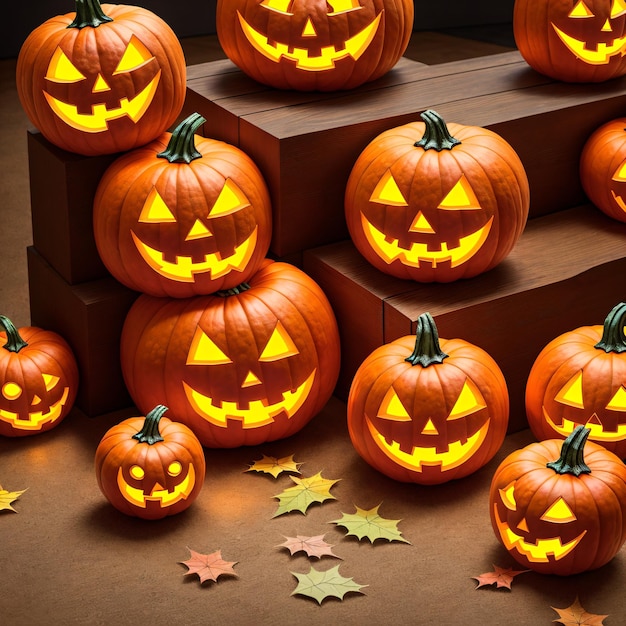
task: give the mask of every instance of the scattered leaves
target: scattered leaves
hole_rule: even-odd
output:
[[[333,553],[332,548],[333,546],[324,541],[324,535],[312,536],[310,537],[299,535],[295,537],[285,537],[286,541],[278,546],[287,548],[292,556],[299,552],[305,552],[308,557],[320,558],[324,556],[328,556],[336,558],[342,558]]]
[[[381,517],[378,513],[379,505],[371,509],[366,510],[356,506],[356,513],[350,514],[343,513],[341,518],[330,522],[343,527],[348,531],[348,535],[356,536],[360,540],[367,538],[372,544],[378,539],[384,539],[390,541],[410,542],[404,538],[398,529],[397,524],[400,520],[391,520]]]
[[[15,501],[27,490],[16,491],[10,492],[3,489],[0,485],[0,511],[5,510],[9,510],[14,512],[18,512],[10,505]]]
[[[602,626],[604,617],[605,619],[609,615],[599,615],[588,613],[581,605],[577,596],[573,604],[567,608],[561,609],[550,607],[559,614],[559,618],[552,621],[560,623],[566,626]]]
[[[477,576],[471,577],[479,582],[476,588],[488,585],[495,585],[499,588],[504,588],[511,589],[511,584],[515,576],[529,571],[531,570],[514,570],[511,568],[504,568],[494,565],[494,570]]]
[[[205,555],[188,548],[190,552],[191,556],[188,560],[180,562],[184,565],[187,566],[188,570],[185,575],[197,574],[200,578],[200,582],[203,583],[208,580],[215,582],[220,575],[228,575],[237,577],[238,575],[234,572],[233,567],[237,562],[228,562],[222,559],[221,550]]]
[[[245,471],[253,471],[271,474],[275,479],[280,474],[284,472],[296,473],[300,473],[299,469],[302,463],[295,462],[292,455],[279,459],[275,457],[263,455],[262,459],[256,461]]]
[[[326,479],[321,476],[321,472],[311,477],[303,478],[289,476],[296,485],[286,489],[275,497],[279,499],[279,506],[273,517],[279,516],[285,513],[298,510],[304,514],[310,505],[315,502],[323,502],[329,499],[337,499],[329,492],[332,487],[339,480]]]
[[[350,592],[363,593],[361,589],[368,585],[361,585],[354,582],[352,578],[344,578],[338,571],[339,565],[325,571],[319,571],[312,567],[308,573],[304,574],[292,572],[298,581],[298,585],[291,595],[302,595],[310,597],[316,600],[320,605],[327,597],[335,597],[342,601],[345,594]]]

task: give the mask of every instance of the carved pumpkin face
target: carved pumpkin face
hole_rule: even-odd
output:
[[[228,56],[240,67],[254,78],[280,88],[333,90],[351,88],[381,75],[390,69],[405,51],[412,24],[413,4],[402,0],[258,0],[254,2],[230,1],[218,1],[217,16],[217,29],[220,41]],[[385,41],[393,31],[394,35],[393,49]]]

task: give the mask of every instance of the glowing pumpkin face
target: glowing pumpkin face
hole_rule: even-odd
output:
[[[255,2],[227,1],[218,1],[217,16],[217,31],[223,48],[232,60],[255,79],[280,88],[332,90],[351,88],[380,76],[391,68],[401,56],[406,48],[412,25],[413,3],[401,0],[259,0]],[[394,35],[393,45],[384,41]]]

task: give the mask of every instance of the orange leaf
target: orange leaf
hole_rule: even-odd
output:
[[[515,576],[529,571],[531,570],[513,570],[511,567],[507,569],[494,565],[494,571],[482,574],[472,578],[477,579],[479,583],[476,588],[487,585],[491,585],[495,584],[498,588],[504,588],[511,589],[511,584]]]
[[[285,537],[286,541],[278,546],[287,548],[291,555],[301,552],[305,552],[308,557],[320,558],[324,556],[329,556],[339,558],[332,550],[332,545],[323,540],[324,535],[313,536],[309,537],[305,536],[297,535],[297,537]]]
[[[609,615],[599,615],[588,613],[581,605],[577,596],[573,604],[567,608],[561,609],[550,607],[559,614],[559,618],[552,621],[563,624],[563,626],[602,626],[604,617],[605,619]]]
[[[188,547],[192,558],[182,562],[189,569],[184,575],[196,574],[199,576],[201,584],[208,580],[215,581],[221,575],[237,576],[232,567],[238,562],[227,562],[222,559],[221,554],[221,550],[217,550],[216,552],[206,555],[196,552]]]

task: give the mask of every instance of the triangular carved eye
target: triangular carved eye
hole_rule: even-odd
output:
[[[140,41],[133,35],[128,45],[113,74],[129,72],[138,68],[153,58],[153,56],[141,41]]]
[[[617,391],[609,403],[606,407],[607,409],[619,411],[626,411],[626,389],[623,385]]]
[[[263,0],[259,5],[268,9],[273,10],[277,12],[289,15],[293,15],[289,10],[292,0]]]
[[[514,495],[515,482],[511,482],[503,489],[499,489],[500,497],[503,503],[508,509],[512,511],[516,511],[516,501]]]
[[[43,378],[46,389],[48,391],[52,390],[58,383],[60,379],[59,377],[49,374],[42,374],[42,378]]]
[[[463,174],[459,180],[441,202],[438,207],[439,209],[450,210],[478,210],[482,208],[475,195],[471,186]]]
[[[80,81],[86,78],[73,64],[60,47],[57,47],[52,57],[47,71],[46,78],[51,81],[59,83],[72,83]]]
[[[188,355],[186,365],[215,365],[232,363],[231,359],[217,346],[213,340],[198,327],[194,335]]]
[[[393,206],[408,206],[407,202],[399,188],[390,170],[387,170],[376,186],[369,200],[376,203]]]
[[[327,4],[332,8],[332,12],[327,15],[333,15],[346,12],[362,8],[357,0],[327,0]]]
[[[556,395],[555,400],[563,404],[577,408],[584,408],[582,385],[582,371],[581,371],[566,383]]]
[[[220,217],[234,213],[249,205],[249,201],[242,191],[231,179],[227,179],[215,203],[209,213],[210,218]]]
[[[279,360],[291,356],[298,354],[299,352],[293,341],[283,326],[279,320],[269,340],[259,358],[259,361],[264,362]]]
[[[176,222],[176,219],[154,186],[148,195],[148,196],[140,214],[138,221],[142,223],[171,223]]]
[[[579,0],[574,6],[572,10],[568,16],[572,18],[583,18],[594,17],[593,13],[582,0]]]
[[[377,416],[381,418],[393,421],[411,421],[411,418],[404,406],[398,397],[393,387],[390,387],[382,401]]]
[[[626,0],[614,0],[612,4],[610,16],[611,20],[612,19],[619,17],[626,14]]]
[[[565,523],[577,520],[575,515],[562,497],[559,497],[545,512],[541,517],[542,520],[557,523]]]
[[[486,404],[480,392],[474,383],[468,379],[466,380],[459,396],[447,419],[454,420],[462,418],[486,407]]]
[[[624,161],[616,171],[611,179],[616,182],[626,182],[626,161]]]

